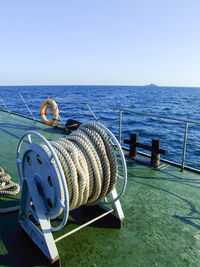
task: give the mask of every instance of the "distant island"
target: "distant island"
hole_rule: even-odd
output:
[[[144,85],[147,87],[159,87],[155,84],[150,84],[148,85]]]

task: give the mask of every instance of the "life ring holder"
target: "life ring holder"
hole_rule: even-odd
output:
[[[59,112],[58,107],[55,101],[51,99],[46,99],[42,104],[40,110],[41,118],[43,122],[44,123],[51,126],[56,123],[56,122],[59,117]],[[46,115],[50,112],[53,111],[53,118],[50,120],[49,121],[46,117]],[[47,105],[50,105],[50,108],[47,107]]]

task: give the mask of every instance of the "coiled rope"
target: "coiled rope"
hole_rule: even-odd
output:
[[[89,123],[87,124],[83,124],[80,128],[69,135],[63,138],[50,142],[54,149],[62,166],[65,176],[69,194],[69,209],[72,210],[84,204],[94,204],[107,196],[113,189],[116,183],[118,175],[118,170],[116,157],[113,145],[111,143],[110,139],[102,127],[95,123]],[[42,143],[41,145],[50,156],[50,151],[46,145]],[[52,162],[56,168],[54,160]],[[58,178],[59,174],[57,170]]]
[[[11,179],[10,175],[5,173],[4,169],[1,166],[0,169],[0,195],[16,195],[18,194],[20,190],[20,186],[17,184],[11,181]],[[0,209],[0,213],[5,213],[12,212],[18,210],[19,210],[19,206],[14,206],[16,207],[4,208]]]

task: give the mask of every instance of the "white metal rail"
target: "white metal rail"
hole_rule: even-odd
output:
[[[200,125],[200,121],[187,120],[170,117],[159,115],[144,112],[140,112],[132,110],[120,108],[111,107],[103,105],[87,102],[79,101],[71,99],[56,97],[48,95],[39,94],[32,92],[13,89],[4,88],[0,88],[0,103],[4,104],[0,105],[0,110],[4,110],[10,113],[14,113],[8,106],[2,96],[1,91],[3,92],[4,91],[12,93],[17,93],[23,103],[34,121],[36,121],[36,119],[30,109],[27,102],[24,99],[22,95],[32,95],[36,97],[41,97],[42,99],[47,98],[52,98],[57,101],[61,101],[63,103],[72,103],[82,105],[86,107],[86,108],[90,113],[94,120],[98,122],[100,121],[92,109],[92,107],[102,108],[103,110],[107,109],[109,110],[118,111],[119,112],[118,123],[118,135],[119,143],[121,143],[122,133],[122,115],[126,113],[134,115],[138,115],[152,117],[160,119],[166,119],[166,120],[179,122],[183,124],[185,129],[183,136],[184,136],[183,140],[183,144],[181,164],[181,170],[184,170],[185,165],[185,161],[186,162],[199,165],[199,163],[187,160],[186,157],[186,152],[187,144],[199,145],[198,143],[192,142],[188,140],[188,129],[189,125],[193,124],[196,125]],[[69,114],[69,113],[62,111],[63,114]],[[24,114],[17,114],[20,115],[24,116]],[[63,122],[61,118],[60,118],[61,121],[63,125]],[[3,108],[1,108],[1,106],[3,106]],[[84,116],[83,114],[80,115]]]

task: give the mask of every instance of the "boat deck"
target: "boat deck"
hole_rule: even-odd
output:
[[[182,172],[177,167],[163,163],[160,167],[156,169],[127,158],[128,174],[128,182],[126,191],[121,200],[122,207],[125,214],[125,218],[121,229],[115,229],[99,222],[91,225],[57,243],[57,247],[59,252],[61,266],[182,266],[200,266],[200,199],[199,195],[200,183],[200,175],[189,171]],[[48,266],[47,261],[38,249],[28,237],[22,232],[18,223],[18,211],[13,213],[0,215],[0,266]],[[15,162],[17,142],[24,132],[32,130],[42,133],[48,139],[53,139],[62,134],[62,131],[54,129],[37,122],[11,114],[0,111],[0,164],[12,177],[12,181],[17,181],[16,163]],[[0,208],[18,204],[19,201],[19,197],[0,197]],[[66,227],[54,235],[56,237],[66,232]]]

